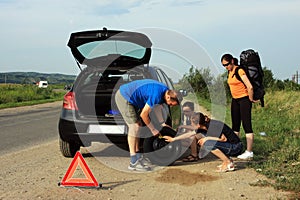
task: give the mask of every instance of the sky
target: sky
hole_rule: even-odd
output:
[[[259,52],[262,64],[273,72],[275,78],[283,80],[292,78],[293,74],[300,70],[300,0],[259,0],[247,1],[229,0],[225,1],[221,0],[138,0],[90,0],[84,2],[80,0],[0,0],[0,46],[0,72],[25,71],[30,71],[50,73],[78,74],[79,70],[67,46],[70,34],[77,31],[101,29],[105,27],[116,30],[140,31],[146,34],[151,40],[153,44],[153,56],[150,62],[163,67],[167,71],[173,72],[173,78],[177,78],[187,72],[191,65],[199,67],[210,67],[213,73],[221,73],[225,72],[219,60],[224,53],[230,53],[236,57],[245,49],[252,48]]]

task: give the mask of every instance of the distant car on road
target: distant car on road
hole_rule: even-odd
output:
[[[170,89],[174,89],[172,82],[163,70],[157,67],[149,65],[149,61],[151,56],[151,48],[152,44],[149,38],[145,35],[141,33],[124,31],[108,30],[107,29],[90,31],[76,32],[71,34],[68,44],[75,59],[81,70],[70,90],[65,94],[59,122],[59,140],[61,153],[66,157],[73,157],[81,146],[90,146],[92,141],[111,142],[118,145],[127,145],[127,135],[128,128],[117,108],[114,97],[116,92],[122,84],[139,79],[152,79],[157,80],[167,85]],[[168,124],[172,123],[172,114],[169,107],[165,104],[163,107],[166,114],[165,118]],[[144,146],[148,152],[155,150],[148,142],[153,142],[153,138],[145,138],[144,142],[149,144]],[[171,159],[175,160],[178,155],[175,150],[172,155],[168,155],[164,162]]]
[[[46,81],[41,81],[37,82],[38,87],[41,88],[47,88],[48,86],[48,82]]]

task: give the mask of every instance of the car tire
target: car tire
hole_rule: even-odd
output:
[[[182,150],[181,143],[180,141],[176,141],[171,143],[166,142],[164,138],[161,138],[152,136],[144,139],[143,148],[145,156],[154,164],[165,166],[172,165],[182,154]],[[163,127],[160,131],[161,135],[167,135],[172,137],[176,136],[177,132],[172,129],[168,127]]]
[[[80,150],[80,145],[75,142],[69,142],[65,141],[60,138],[59,137],[59,142],[60,150],[64,157],[74,157],[76,153],[76,152]]]
[[[164,139],[161,139],[157,137],[153,137],[149,138],[145,138],[143,147],[144,149],[144,155],[154,164],[162,166],[166,166],[171,165],[181,156],[182,152],[181,144],[179,141],[171,142],[173,143],[168,143],[164,142]]]

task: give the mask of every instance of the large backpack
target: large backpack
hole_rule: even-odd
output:
[[[265,92],[263,84],[263,79],[264,75],[261,64],[259,54],[252,49],[247,49],[249,50],[242,51],[240,55],[240,65],[236,70],[234,75],[235,75],[238,80],[242,81],[242,80],[238,73],[238,69],[240,68],[244,69],[245,72],[247,76],[253,87],[254,94],[253,97],[254,100],[260,100],[262,108],[263,106],[264,108],[264,98]]]

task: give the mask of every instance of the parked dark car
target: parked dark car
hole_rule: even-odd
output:
[[[65,95],[59,121],[59,140],[61,153],[66,157],[73,157],[81,146],[90,146],[92,141],[109,142],[121,146],[127,145],[127,133],[128,129],[116,106],[114,96],[120,85],[134,80],[143,79],[152,79],[157,80],[167,85],[170,89],[174,89],[172,82],[168,76],[160,68],[149,65],[152,44],[149,38],[144,34],[135,32],[108,30],[104,28],[103,30],[76,32],[71,34],[68,44],[75,59],[81,70],[72,87]],[[170,163],[178,158],[180,149],[177,145],[170,143],[166,151],[171,155],[162,155],[160,152],[149,158],[159,164]],[[156,138],[148,136],[144,140],[144,151],[151,152],[158,150]],[[168,105],[163,105],[165,117],[168,124],[172,126],[172,114]],[[152,145],[153,141],[156,144]]]

